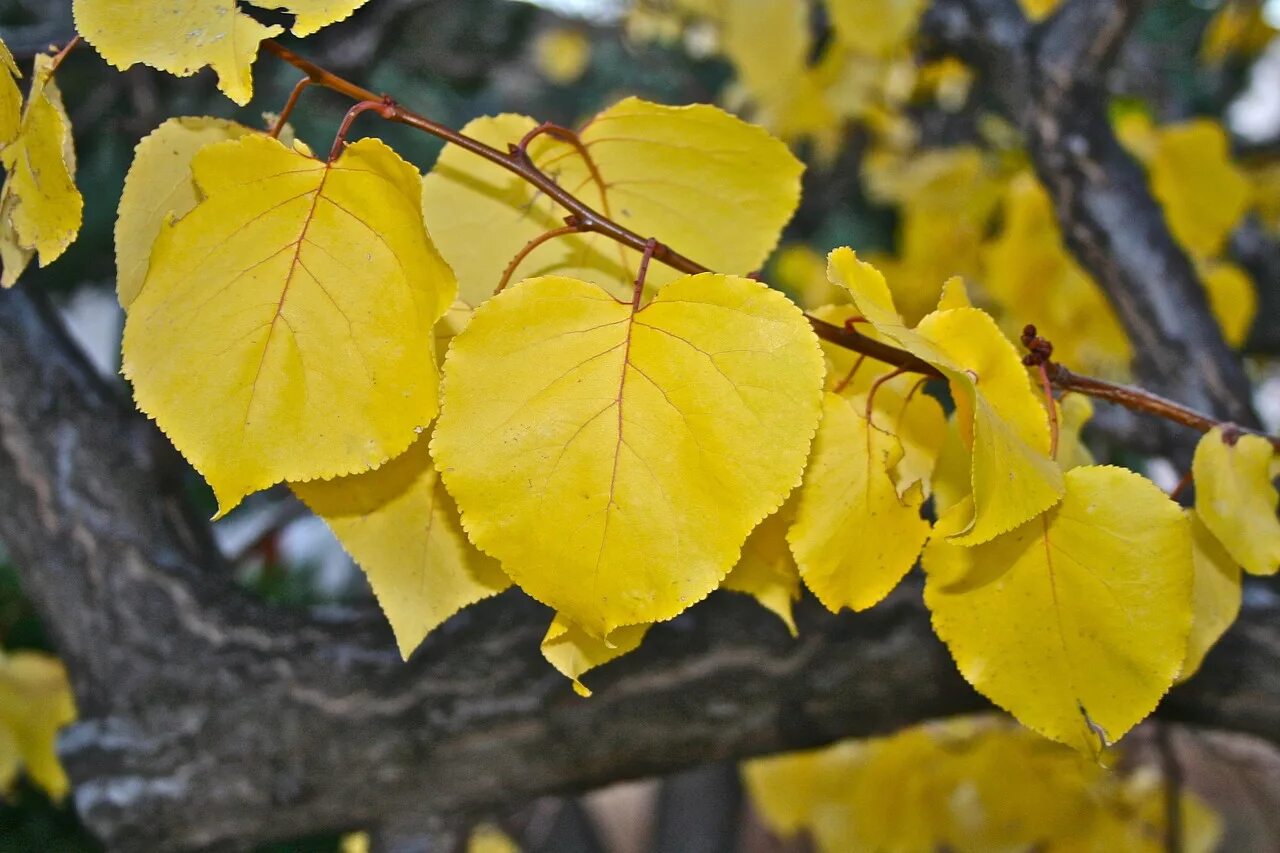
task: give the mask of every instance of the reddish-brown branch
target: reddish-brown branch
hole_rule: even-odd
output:
[[[661,243],[633,232],[578,199],[533,164],[519,144],[506,152],[411,111],[371,91],[338,76],[296,54],[271,39],[262,43],[267,51],[304,72],[314,83],[361,102],[376,102],[384,107],[379,113],[386,119],[416,128],[482,158],[522,178],[565,210],[580,232],[597,233],[688,275],[712,271],[708,268]],[[1061,365],[1045,361],[1046,374],[1055,387],[1122,405],[1139,413],[1155,415],[1203,432],[1224,424],[1217,419],[1144,390],[1075,374]],[[935,378],[944,378],[936,368],[911,353],[869,338],[848,327],[841,327],[806,314],[815,333],[822,340],[868,356],[904,371]],[[539,126],[525,140],[542,133],[555,134],[550,126]],[[1280,437],[1265,436],[1280,453]],[[566,138],[572,144],[577,135],[570,132]]]

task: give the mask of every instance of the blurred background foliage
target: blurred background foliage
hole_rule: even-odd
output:
[[[822,256],[830,246],[849,245],[876,257],[891,275],[940,285],[947,275],[983,269],[981,252],[1028,253],[1037,245],[1035,187],[1018,184],[1026,168],[1014,130],[994,120],[961,66],[911,54],[877,61],[876,91],[847,88],[858,75],[847,72],[821,93],[835,117],[783,115],[768,98],[788,60],[766,40],[737,55],[709,16],[694,13],[715,3],[648,0],[635,9],[621,0],[373,0],[349,20],[309,38],[300,50],[323,65],[455,128],[478,116],[514,111],[572,126],[629,93],[666,103],[719,102],[763,121],[788,138],[808,164],[804,200],[766,276],[804,302],[822,302]],[[1114,120],[1137,154],[1158,157],[1159,127],[1204,116],[1225,123],[1234,164],[1249,176],[1254,228],[1280,225],[1280,172],[1271,164],[1280,145],[1280,46],[1266,20],[1280,15],[1280,3],[1157,0],[1128,47],[1115,78]],[[86,218],[79,239],[56,265],[28,272],[26,286],[51,293],[74,333],[107,381],[117,382],[120,318],[113,291],[113,224],[124,177],[138,140],[171,115],[218,115],[260,127],[286,100],[298,73],[282,63],[259,61],[254,104],[239,110],[217,92],[209,72],[180,80],[141,66],[118,74],[87,47],[70,55],[58,76],[74,126]],[[218,529],[221,545],[237,561],[245,583],[278,602],[311,603],[369,595],[361,576],[316,520],[279,490],[256,497]],[[0,852],[96,850],[71,813],[27,780],[0,798]],[[524,826],[542,824],[539,849],[587,849],[654,822],[623,793],[616,796],[602,831],[575,800],[539,805],[523,814]],[[73,34],[70,0],[0,0],[0,34],[24,66],[51,43],[64,44]],[[54,652],[0,548],[0,650]],[[1280,419],[1280,377],[1266,357],[1280,351],[1248,328],[1254,313],[1275,325],[1273,298],[1265,291],[1233,337],[1253,340],[1259,407],[1273,430]],[[349,104],[330,92],[308,91],[292,121],[297,137],[325,151]],[[440,150],[438,141],[400,126],[377,125],[360,121],[353,136],[375,132],[426,172]],[[714,768],[669,782],[663,790],[700,790],[703,797],[740,798],[733,769]],[[832,24],[818,3],[812,7],[803,71],[817,74]],[[330,837],[272,846],[281,851],[359,850],[361,839]],[[1046,246],[1026,263],[1067,265],[1054,276],[1080,275],[1064,255],[1051,224]],[[753,822],[740,830],[759,850],[781,849]],[[192,492],[212,514],[213,501],[199,477],[191,477]],[[1137,458],[1111,446],[1104,456],[1135,465]],[[905,83],[892,75],[899,59],[914,69]],[[1052,0],[1024,0],[1029,12],[1047,11]],[[985,297],[1000,303],[999,285],[989,279]],[[1240,306],[1239,278],[1229,306]],[[945,203],[961,198],[961,216]],[[956,236],[969,217],[973,232]]]

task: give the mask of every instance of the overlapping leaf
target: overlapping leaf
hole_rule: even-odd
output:
[[[295,493],[324,520],[365,573],[393,629],[402,655],[406,658],[432,630],[461,608],[506,589],[511,584],[495,561],[478,552],[464,537],[453,501],[440,482],[428,452],[428,439],[424,434],[405,453],[373,471],[332,479],[293,484]]]
[[[750,595],[762,606],[779,617],[793,636],[798,634],[793,615],[793,604],[800,596],[801,579],[786,540],[786,532],[794,521],[795,507],[793,498],[779,510],[759,524],[751,533],[743,546],[739,561],[723,582],[721,588]]]
[[[891,474],[903,457],[902,444],[896,437],[867,421],[865,396],[851,398],[829,392],[824,397],[823,417],[815,443],[814,452],[801,489],[795,524],[787,534],[804,582],[827,608],[836,611],[846,607],[861,611],[877,603],[889,593],[913,565],[929,533],[930,524],[921,517],[922,490],[916,487],[900,498]]]
[[[971,456],[971,479],[974,513],[968,523],[955,528],[953,535],[957,544],[978,544],[1011,529],[1057,503],[1063,491],[1061,470],[1049,457],[1049,429],[1045,411],[1033,389],[1016,350],[1000,332],[993,320],[979,309],[963,307],[937,311],[925,317],[915,329],[908,328],[896,310],[884,277],[873,267],[858,260],[850,249],[838,249],[831,254],[829,276],[848,290],[859,312],[875,330],[939,369],[947,378],[956,403],[959,432]]]
[[[936,538],[925,549],[923,562],[928,578],[925,595],[936,633],[948,646],[962,674],[983,694],[1039,733],[1093,754],[1115,741],[1153,709],[1182,666],[1190,626],[1193,573],[1191,535],[1181,510],[1150,482],[1121,468],[1079,467],[1065,474],[1066,493],[1059,506],[986,544],[964,548]]]
[[[541,644],[541,651],[545,659],[558,671],[573,682],[573,689],[579,696],[590,697],[591,691],[579,680],[585,673],[637,649],[651,626],[647,623],[620,627],[611,634],[608,641],[592,635],[558,613],[553,620]]]
[[[22,97],[16,82],[22,75],[7,45],[0,39],[0,149],[12,143],[18,136],[21,121]]]
[[[780,294],[755,281],[709,273],[672,282],[638,312],[596,285],[557,276],[521,282],[486,304],[452,343],[445,364],[446,402],[431,449],[472,541],[497,559],[517,584],[595,637],[604,637],[620,626],[668,619],[710,593],[731,569],[750,530],[778,507],[799,480],[819,416],[823,364],[817,341],[800,311]]]
[[[1235,620],[1241,607],[1242,585],[1242,572],[1238,564],[1192,510],[1187,511],[1192,534],[1194,567],[1193,602],[1193,616],[1186,654],[1179,680],[1187,680],[1198,670],[1206,654]]]
[[[582,129],[581,139],[600,177],[572,145],[543,135],[528,148],[533,162],[568,191],[642,236],[655,238],[718,272],[745,274],[760,268],[799,201],[801,165],[782,144],[762,130],[709,105],[670,107],[628,97],[596,116]],[[461,302],[470,310],[493,294],[507,265],[529,241],[564,224],[564,210],[520,178],[461,149],[448,145],[423,183],[424,210],[431,233],[458,276]],[[522,261],[513,280],[556,273],[611,287],[617,296],[630,291],[640,256],[597,234],[563,236],[541,245]],[[474,120],[463,129],[465,133],[500,149],[516,143],[537,125],[531,118],[511,114]],[[649,273],[650,284],[663,284],[676,275],[655,263]]]
[[[239,8],[235,0],[75,0],[73,8],[77,30],[110,63],[122,71],[139,62],[182,77],[209,66],[217,73],[219,88],[236,103],[246,105],[252,97],[252,65],[262,41],[284,32],[282,27],[263,25]],[[291,29],[294,35],[305,36],[349,16],[368,0],[264,0],[256,6],[283,9],[296,17]]]
[[[202,148],[215,142],[237,139],[253,131],[243,125],[223,119],[208,117],[181,117],[167,120],[141,141],[135,150],[134,159],[125,180],[115,227],[117,278],[117,292],[120,303],[126,310],[143,286],[153,244],[167,217],[182,218],[194,208],[199,200],[191,172],[191,161]]]
[[[1223,430],[1220,426],[1205,434],[1198,444],[1193,462],[1193,473],[1196,490],[1196,508],[1199,517],[1235,560],[1250,574],[1271,575],[1280,570],[1280,520],[1276,517],[1280,495],[1272,482],[1270,470],[1274,454],[1272,446],[1265,438],[1245,434],[1229,444],[1225,439]]]
[[[422,227],[419,174],[378,140],[366,139],[349,146],[333,164],[325,164],[264,136],[252,135],[202,148],[192,165],[202,201],[184,218],[164,227],[156,241],[144,287],[132,304],[124,334],[124,371],[134,384],[135,399],[211,484],[225,513],[246,494],[284,480],[297,481],[348,474],[372,468],[403,452],[436,415],[438,382],[430,330],[454,298],[455,281]]]
[[[76,165],[70,123],[53,76],[53,59],[44,53],[36,56],[32,84],[16,138],[0,151],[0,160],[8,174],[0,194],[0,286],[11,287],[37,252],[42,267],[61,255],[77,236],[82,220],[83,200],[74,182]]]

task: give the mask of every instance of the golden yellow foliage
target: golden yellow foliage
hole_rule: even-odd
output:
[[[454,502],[439,481],[428,451],[428,437],[423,435],[405,453],[372,471],[326,480],[291,484],[294,491],[316,514],[323,518],[346,550],[363,569],[393,629],[402,656],[407,658],[429,633],[461,608],[505,590],[511,584],[496,562],[477,551],[464,536]]]
[[[1193,617],[1186,655],[1179,678],[1183,682],[1197,671],[1208,651],[1236,619],[1241,606],[1242,586],[1242,574],[1240,566],[1226,551],[1192,509],[1187,512],[1192,533],[1194,569],[1193,600]]]
[[[0,194],[0,286],[11,287],[37,252],[42,267],[61,255],[77,236],[82,220],[83,200],[74,180],[76,165],[70,122],[53,76],[53,59],[44,53],[36,56],[31,88],[15,139],[0,151],[0,160],[8,174]]]
[[[886,738],[842,741],[822,749],[751,760],[741,770],[753,804],[769,828],[785,838],[807,832],[820,853],[863,851],[926,853],[943,850],[971,853],[1006,850],[1158,852],[1163,849],[1165,811],[1163,780],[1145,765],[1121,777],[1065,748],[992,716],[957,719],[916,727]],[[1191,794],[1183,794],[1184,850],[1206,853],[1214,849],[1222,831],[1219,819]]]
[[[864,611],[883,599],[910,569],[929,535],[929,523],[921,517],[922,489],[911,489],[901,499],[891,475],[904,457],[902,444],[892,433],[892,420],[882,428],[867,421],[865,395],[848,397],[829,392],[824,397],[823,417],[801,489],[795,522],[787,536],[805,585],[834,613],[846,607]]]
[[[915,329],[908,328],[894,306],[894,299],[882,275],[874,267],[859,260],[852,251],[844,247],[831,253],[829,273],[832,281],[846,288],[863,317],[879,332],[939,369],[947,377],[957,408],[957,425],[970,459],[973,516],[950,531],[957,544],[978,544],[1013,528],[1055,504],[1062,495],[1062,473],[1049,457],[1049,428],[1046,413],[1012,344],[1000,333],[993,320],[978,308],[964,307],[937,311],[925,317]]]
[[[534,62],[540,73],[551,82],[560,85],[572,84],[581,78],[589,66],[592,52],[590,39],[580,29],[566,27],[553,27],[539,34],[534,43]]]
[[[1114,742],[1151,711],[1176,677],[1183,662],[1191,620],[1193,572],[1191,535],[1183,512],[1151,482],[1121,468],[1080,466],[1065,474],[1066,493],[1059,506],[986,544],[963,549],[942,538],[930,541],[922,561],[928,577],[925,595],[936,633],[948,646],[963,676],[983,694],[1039,733],[1095,755]]]
[[[1213,257],[1221,252],[1232,229],[1236,226],[1251,204],[1252,193],[1249,181],[1241,169],[1232,162],[1227,134],[1219,123],[1208,119],[1198,119],[1158,129],[1155,153],[1149,164],[1152,191],[1161,203],[1175,237],[1196,257]]]
[[[461,509],[464,529],[480,548],[498,559],[514,582],[592,635],[603,638],[620,626],[668,619],[709,594],[732,568],[751,529],[780,506],[799,481],[819,415],[823,363],[816,340],[799,310],[778,292],[752,280],[709,274],[678,279],[638,311],[594,285],[558,276],[522,282],[482,306],[450,348],[445,364],[446,402],[431,447],[444,481]]]
[[[592,635],[561,615],[557,613],[541,643],[541,651],[545,659],[558,671],[573,682],[573,689],[579,696],[589,697],[592,693],[579,679],[587,672],[638,648],[651,625],[647,623],[624,626],[612,632],[607,640]]]
[[[56,755],[55,740],[58,730],[75,719],[75,707],[64,667],[57,659],[43,653],[22,651],[8,654],[0,653],[0,794],[12,782],[16,765],[20,765],[31,779],[57,801],[68,793],[69,783]]]
[[[22,75],[8,47],[0,39],[0,150],[11,143],[17,138],[20,129],[22,106],[22,97],[15,78],[20,78]]]
[[[211,143],[235,139],[253,131],[249,127],[223,119],[208,117],[181,117],[167,120],[138,144],[133,161],[125,180],[115,227],[117,278],[117,292],[120,303],[126,310],[143,286],[150,259],[152,246],[167,217],[180,219],[192,210],[199,200],[191,171],[191,162],[200,149]]]
[[[1270,469],[1275,454],[1270,442],[1257,436],[1244,435],[1229,443],[1225,438],[1223,428],[1218,427],[1205,434],[1197,445],[1192,468],[1196,491],[1196,510],[1199,517],[1234,559],[1250,574],[1271,575],[1280,570],[1280,520],[1276,517],[1280,495],[1273,484]]]
[[[587,202],[638,233],[656,238],[719,272],[746,274],[761,268],[799,201],[801,164],[769,134],[711,106],[666,107],[629,97],[598,115],[583,128],[581,137],[607,189],[602,191],[579,152],[569,144],[541,135],[528,148],[533,162]],[[448,145],[423,185],[423,207],[431,234],[458,276],[463,313],[492,296],[508,264],[528,242],[563,224],[564,210],[516,176],[461,149]],[[594,234],[574,234],[547,241],[524,258],[513,281],[538,275],[559,274],[600,284],[618,295],[629,294],[641,255]],[[510,114],[474,120],[463,131],[500,149],[517,142],[537,124],[530,118]],[[654,263],[648,280],[657,286],[675,278],[674,273]]]
[[[75,0],[73,7],[77,31],[112,65],[122,70],[140,62],[178,76],[187,76],[207,66],[217,73],[219,88],[237,104],[246,105],[252,97],[252,65],[262,41],[284,32],[281,27],[260,24],[230,0]],[[264,0],[259,6],[281,8],[297,16],[290,32],[303,37],[349,16],[368,0]]]
[[[402,453],[436,415],[438,381],[430,330],[452,301],[456,283],[422,227],[418,173],[377,139],[359,140],[330,165],[257,134],[203,147],[191,166],[202,201],[183,218],[165,225],[156,240],[145,285],[132,304],[123,335],[124,372],[133,382],[135,399],[213,487],[223,514],[245,495],[281,481],[299,481],[362,472]]]
[[[793,605],[800,597],[801,579],[786,540],[786,532],[794,521],[795,513],[794,497],[763,521],[751,532],[743,546],[740,559],[722,583],[721,588],[750,595],[762,606],[779,617],[793,636],[798,634],[792,611]]]
[[[1126,378],[1132,356],[1130,343],[1104,294],[1066,250],[1048,194],[1029,170],[1012,178],[1003,199],[1003,226],[998,236],[983,248],[983,281],[985,294],[996,304],[1003,331],[1014,337],[1028,324],[1034,324],[1041,335],[1054,343],[1054,359],[1075,369],[1110,378]]]

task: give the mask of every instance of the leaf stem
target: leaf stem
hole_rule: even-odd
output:
[[[49,70],[50,75],[56,72],[64,60],[82,41],[81,35],[76,35],[54,55]]]
[[[580,232],[578,226],[570,220],[566,225],[543,233],[527,242],[523,248],[515,255],[505,269],[498,285],[495,289],[494,296],[502,292],[509,283],[516,269],[535,249],[554,238]]]
[[[278,138],[295,107],[303,91],[315,82],[309,77],[303,77],[295,86],[268,133],[271,138]]]
[[[480,157],[520,177],[554,201],[572,217],[578,231],[599,234],[678,271],[692,275],[712,270],[657,241],[637,234],[586,204],[536,167],[518,143],[505,152],[405,108],[395,102],[343,78],[302,57],[271,39],[261,43],[268,52],[305,73],[312,82],[356,100],[363,111],[377,108],[382,118],[418,129]],[[1055,387],[1125,406],[1137,412],[1156,416],[1205,432],[1224,423],[1214,418],[1141,389],[1076,374],[1059,364],[1045,360],[1044,365],[1047,378]],[[944,378],[936,368],[909,352],[806,314],[815,334],[822,340],[876,359],[905,372],[912,372],[934,378]],[[540,125],[522,140],[526,146],[537,135],[546,134],[582,145],[576,134],[562,135],[558,125]],[[1280,452],[1280,437],[1262,435]],[[343,126],[344,131],[359,113],[354,107]],[[340,150],[342,130],[334,148]],[[588,160],[594,176],[599,173]]]

